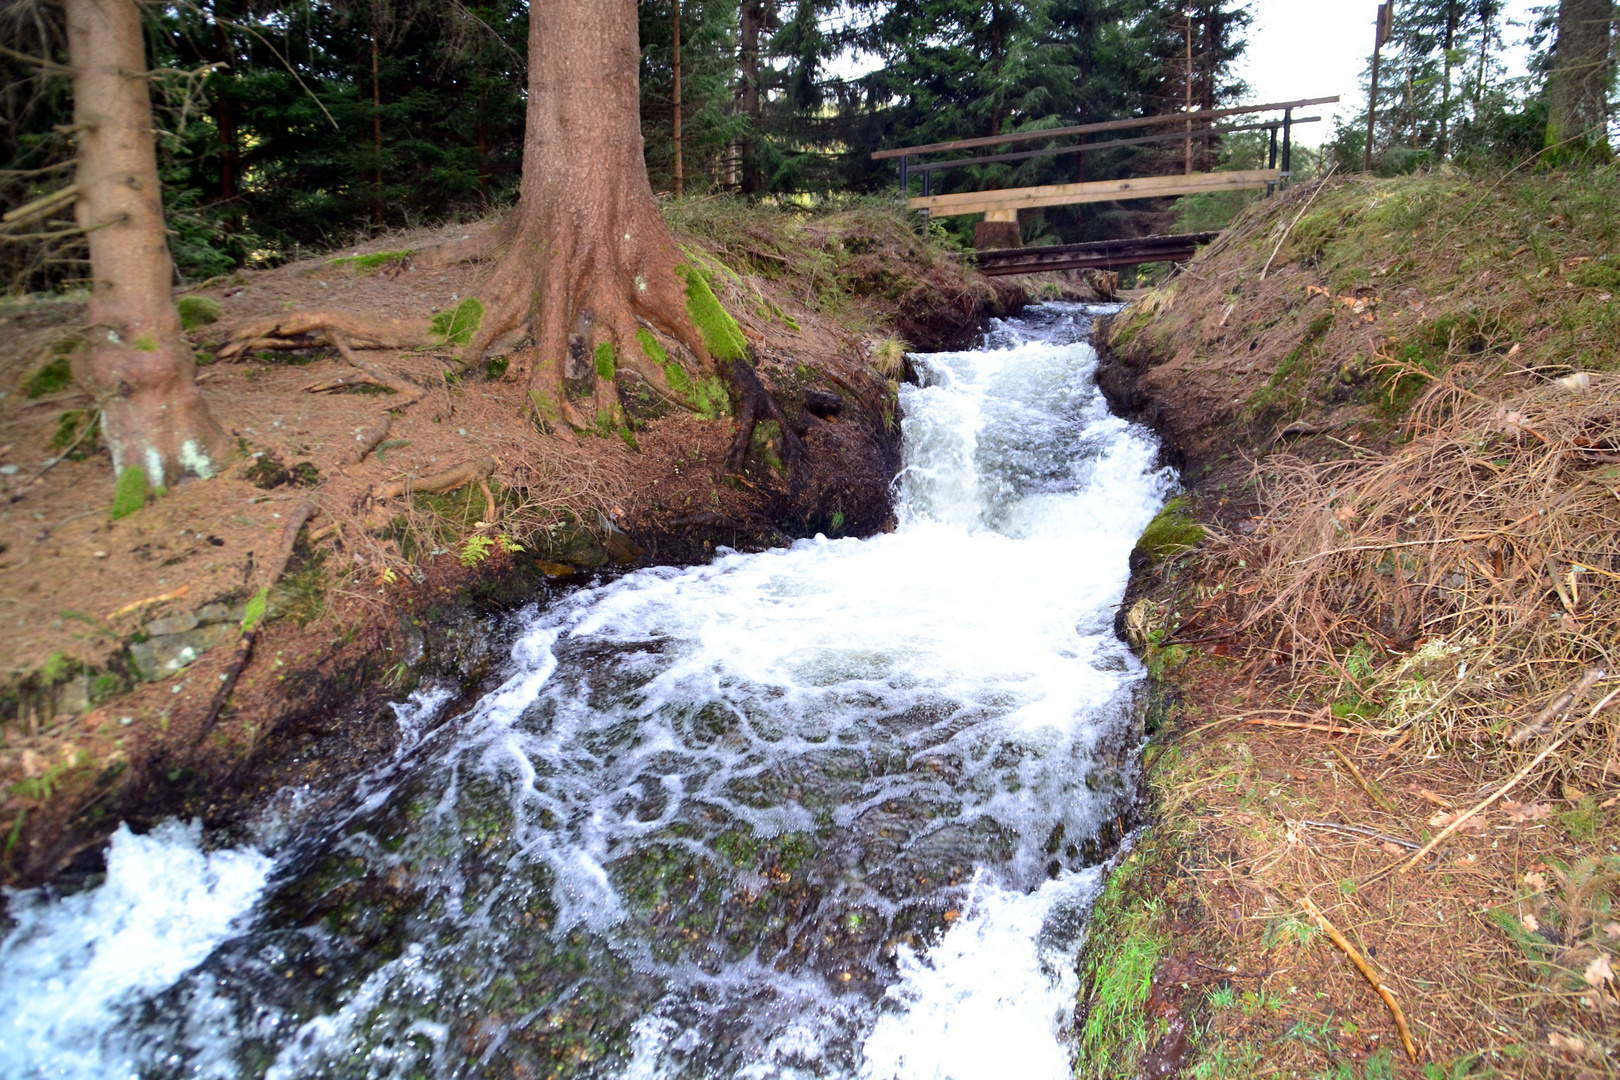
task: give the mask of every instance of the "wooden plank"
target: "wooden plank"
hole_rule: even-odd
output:
[[[1029,260],[1048,257],[1073,257],[1111,254],[1126,250],[1147,249],[1181,249],[1198,246],[1211,242],[1221,234],[1218,230],[1180,234],[1153,234],[1145,236],[1120,238],[1063,245],[1045,245],[1020,249],[997,249],[978,252],[975,257],[981,267],[992,262]]]
[[[1110,269],[1152,262],[1183,262],[1191,259],[1198,249],[1196,244],[1185,242],[1178,245],[1165,244],[1133,247],[1122,246],[1109,250],[1063,254],[1054,249],[1015,249],[1023,258],[985,259],[992,251],[979,252],[979,272],[987,276],[999,276],[1091,268]]]
[[[993,136],[877,151],[871,154],[872,160],[884,160],[898,157],[1035,140],[1189,121],[1197,123],[1229,116],[1333,103],[1340,101],[1338,96],[1320,98],[1167,114]]]
[[[936,217],[1004,210],[1080,204],[1092,202],[1162,197],[1205,192],[1260,188],[1279,179],[1280,170],[1263,169],[1134,178],[917,197],[908,200],[908,208],[929,210]]]
[[[915,175],[974,165],[983,165],[1023,160],[1040,157],[1065,156],[1128,146],[1257,130],[1282,127],[1281,119],[1259,123],[1233,126],[1196,128],[1189,132],[1177,131],[1155,135],[1080,144],[1014,153],[953,159],[911,165],[908,173]],[[1293,119],[1292,126],[1321,121],[1320,115]]]

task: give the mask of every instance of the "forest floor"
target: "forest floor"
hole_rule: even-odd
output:
[[[873,204],[834,214],[806,215],[716,198],[669,204],[666,212],[689,259],[706,269],[754,350],[760,375],[809,449],[810,475],[796,484],[785,474],[779,426],[761,423],[740,475],[724,468],[733,429],[722,391],[702,415],[661,407],[620,376],[628,430],[580,436],[572,447],[538,432],[523,410],[527,341],[460,377],[431,352],[369,351],[360,355],[414,384],[415,400],[352,380],[357,371],[325,344],[213,363],[213,351],[238,325],[290,310],[329,307],[388,317],[446,311],[477,288],[478,266],[418,271],[411,254],[491,223],[420,230],[183,291],[204,399],[238,451],[219,477],[178,484],[136,513],[112,521],[113,475],[96,430],[97,405],[72,374],[84,315],[82,297],[23,297],[0,304],[0,841],[4,881],[39,881],[72,865],[94,870],[103,836],[118,821],[196,812],[211,823],[230,814],[230,802],[348,767],[393,726],[374,719],[429,671],[474,680],[469,643],[443,631],[462,616],[514,606],[627,565],[704,561],[717,547],[762,548],[810,535],[866,535],[892,527],[889,484],[898,466],[897,380],[904,378],[904,347],[937,348],[967,341],[989,317],[1023,305],[1027,284],[980,278],[960,253],[916,232],[899,211]],[[272,615],[228,704],[212,717],[245,611],[296,507],[312,497],[320,504],[269,602]],[[384,486],[492,458],[493,472],[452,492],[387,497]],[[387,438],[356,462],[357,441],[388,417]],[[328,738],[341,713],[354,722],[347,741]]]
[[[1120,624],[1149,669],[1148,826],[1098,904],[1077,1009],[1084,1076],[1392,1078],[1614,1076],[1620,1073],[1620,702],[1620,254],[1620,172],[1430,176],[1305,184],[1255,205],[1181,273],[1122,312],[1105,331],[1103,381],[1115,403],[1154,425],[1183,464],[1187,490],[1144,535]],[[1383,983],[1410,1031],[1411,1054],[1371,978]],[[1359,952],[1371,976],[1362,975],[1327,926]]]

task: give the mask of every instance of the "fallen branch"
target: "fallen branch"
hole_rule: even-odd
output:
[[[64,204],[69,203],[77,197],[78,189],[76,183],[29,202],[6,213],[0,219],[7,226],[22,224],[48,215]]]
[[[1418,1048],[1414,1041],[1401,1008],[1391,991],[1382,982],[1361,954],[1325,916],[1309,897],[1301,897],[1301,905],[1314,919],[1322,931],[1351,961],[1377,992],[1391,1012],[1404,1047],[1411,1061],[1416,1062],[1418,1058]]]
[[[149,605],[182,598],[189,592],[189,585],[185,585],[171,592],[156,595],[139,600],[123,606],[105,616],[105,620],[112,621]]]
[[[1382,738],[1390,738],[1398,734],[1398,730],[1380,731],[1362,728],[1350,728],[1318,723],[1251,718],[1244,720],[1246,724],[1258,726],[1278,727],[1316,731],[1332,734],[1349,735]]]
[[[1535,758],[1487,798],[1461,814],[1422,848],[1397,869],[1403,875],[1414,868],[1423,857],[1455,833],[1467,822],[1504,796],[1521,782],[1567,741],[1585,728],[1585,720],[1575,725],[1541,751]],[[1591,719],[1616,696],[1612,693],[1594,706],[1585,719]],[[1604,671],[1595,669],[1581,679],[1584,684],[1589,677],[1592,683],[1603,677]]]
[[[428,493],[449,491],[492,474],[496,466],[494,457],[485,456],[425,477],[415,478],[409,477],[379,485],[371,489],[370,496],[374,499],[394,498],[419,493]]]
[[[289,561],[299,533],[307,522],[320,511],[313,499],[306,499],[293,509],[279,535],[276,553],[259,591],[249,603],[232,659],[221,676],[221,681],[198,733],[199,740],[211,730],[232,693],[240,675],[250,660],[257,634],[264,621],[263,615],[269,591],[279,580]]]
[[[1583,699],[1603,674],[1602,670],[1594,669],[1587,672],[1576,686],[1558,695],[1528,723],[1517,730],[1507,740],[1510,745],[1517,745],[1534,736],[1546,732],[1550,723],[1568,713],[1578,700]]]
[[[361,434],[350,464],[359,464],[386,439],[390,429],[391,421],[391,414],[385,412],[382,416],[377,425]]]
[[[1291,231],[1299,222],[1321,192],[1325,187],[1327,181],[1337,169],[1336,163],[1318,184],[1300,211],[1284,230],[1277,244],[1262,270],[1259,280],[1264,281],[1271,265]]]
[[[328,335],[343,357],[350,365],[370,376],[384,386],[408,398],[409,402],[413,402],[422,396],[423,390],[384,368],[361,360],[352,350],[342,335],[336,329],[328,331]]]
[[[301,389],[307,393],[327,393],[364,385],[369,385],[389,389],[393,389],[387,382],[364,371],[358,371],[351,374],[321,380],[306,385]]]
[[[1355,781],[1375,804],[1393,816],[1400,817],[1399,811],[1382,792],[1366,779],[1357,767],[1337,746],[1328,747],[1350,773]]]
[[[1365,827],[1307,820],[1303,820],[1298,823],[1305,826],[1320,828],[1349,833],[1366,837],[1397,845],[1408,850],[1416,850],[1419,845],[1413,842],[1385,834]]]

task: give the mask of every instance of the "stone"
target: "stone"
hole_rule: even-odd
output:
[[[200,608],[194,613],[199,624],[204,625],[209,625],[217,623],[239,623],[245,611],[245,604],[230,606],[220,603],[211,603]]]
[[[173,675],[231,636],[232,628],[226,624],[217,624],[186,631],[182,633],[154,637],[131,646],[131,658],[138,674],[143,681],[155,681]]]
[[[567,564],[584,569],[597,569],[610,561],[609,552],[590,530],[579,524],[571,523],[556,530],[538,553],[538,557],[547,561]]]
[[[603,545],[614,562],[623,565],[633,563],[644,555],[645,551],[633,538],[604,515],[598,512],[597,523],[603,535]]]
[[[182,614],[153,620],[145,626],[145,632],[152,637],[175,635],[184,633],[195,628],[200,621],[195,614]]]
[[[812,388],[804,392],[804,401],[806,409],[817,417],[825,419],[838,415],[843,410],[844,401],[838,394]]]

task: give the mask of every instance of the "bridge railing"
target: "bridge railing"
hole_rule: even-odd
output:
[[[1338,96],[1166,114],[880,150],[870,156],[875,160],[898,159],[901,195],[910,197],[911,173],[922,177],[922,198],[932,200],[932,174],[958,168],[1084,153],[1128,146],[1192,139],[1237,132],[1266,130],[1270,132],[1268,169],[1280,179],[1291,175],[1291,138],[1294,125],[1321,121],[1320,116],[1294,117],[1294,109],[1339,102]],[[912,159],[947,153],[1141,128],[1181,125],[1183,130],[1020,151],[912,163]],[[1027,188],[1012,191],[1042,192],[1041,205],[1060,205],[1062,199],[1074,202],[1091,201],[1078,183],[1039,189]],[[1218,126],[1212,122],[1229,117],[1281,112],[1281,117],[1254,123]],[[917,207],[940,213],[966,213],[984,210],[984,199],[972,201],[975,210],[954,210],[927,204]],[[1136,197],[1170,193],[1165,185],[1156,185]],[[1133,196],[1099,188],[1097,196],[1117,198]]]

